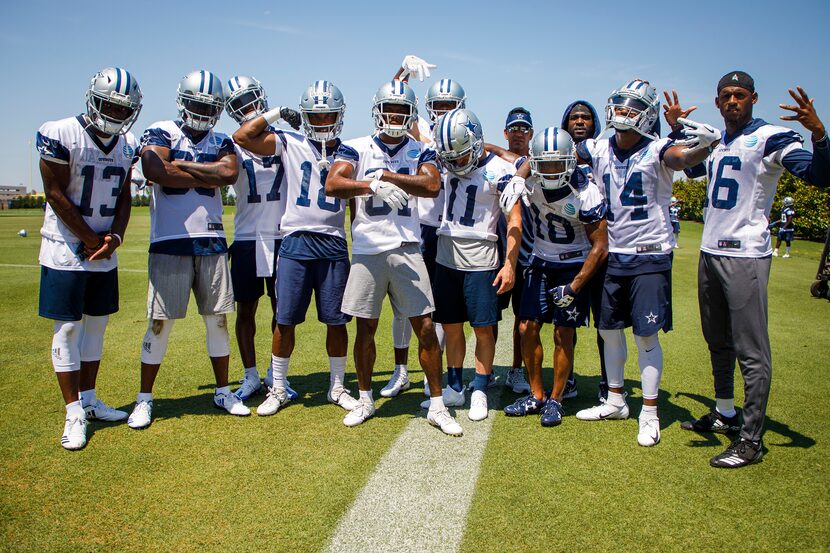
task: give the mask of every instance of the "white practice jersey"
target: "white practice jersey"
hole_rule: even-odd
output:
[[[570,192],[563,197],[563,191],[557,190],[551,191],[543,189],[539,183],[539,179],[535,177],[527,180],[533,187],[530,197],[532,218],[530,226],[533,232],[533,252],[531,258],[531,263],[536,259],[550,263],[584,263],[592,246],[583,225],[597,223],[605,217],[606,203],[595,183],[589,182],[576,193],[569,186],[565,189]]]
[[[485,158],[479,162],[479,166],[466,175],[460,176],[448,171],[442,175],[446,202],[440,227],[437,233],[455,238],[481,239],[494,242],[498,240],[497,229],[498,220],[501,213],[499,202],[499,192],[516,171],[513,165],[493,154],[486,154]]]
[[[177,239],[210,238],[225,238],[222,220],[223,209],[220,189],[211,187],[203,187],[188,189],[166,187],[156,183],[152,183],[150,244]],[[149,146],[158,146],[170,149],[169,161],[182,160],[208,163],[216,161],[222,153],[234,154],[235,150],[231,139],[225,134],[210,129],[198,143],[194,143],[186,132],[182,130],[180,121],[160,121],[149,126],[142,137],[142,148]]]
[[[443,179],[442,178],[441,187],[438,197],[432,198],[417,198],[419,218],[421,224],[434,227],[439,227],[443,213],[445,199]],[[435,150],[435,143],[432,136],[432,126],[429,121],[419,116],[417,123],[422,143],[426,149]]]
[[[107,146],[88,127],[83,115],[42,124],[36,135],[38,151],[42,159],[69,166],[70,179],[65,195],[76,206],[87,225],[95,232],[104,233],[111,229],[117,198],[124,186],[131,186],[125,179],[137,157],[138,144],[131,132],[118,137]],[[79,259],[75,252],[81,241],[64,224],[53,210],[51,205],[47,203],[41,234],[43,238],[39,258],[40,265],[56,269],[106,272],[117,266],[117,258],[114,254],[109,260],[88,261]]]
[[[727,135],[723,130],[723,139],[706,161],[707,175],[707,194],[704,203],[704,226],[700,250],[711,254],[739,257],[762,257],[771,255],[772,251],[770,239],[769,216],[778,181],[783,172],[782,160],[785,155],[802,147],[802,137],[790,129],[769,124],[756,118],[736,137],[726,144]]]
[[[286,203],[286,195],[283,189],[284,177],[284,169],[280,156],[260,156],[251,153],[237,145],[236,152],[241,166],[238,179],[234,186],[236,197],[236,211],[234,219],[234,240],[246,241],[251,240],[275,240],[281,237],[280,226]]]
[[[312,232],[338,236],[345,239],[345,202],[337,198],[325,196],[325,181],[328,171],[321,172],[317,162],[321,159],[321,151],[317,148],[317,144],[310,141],[303,135],[287,131],[277,130],[276,150],[275,155],[281,159],[284,169],[285,209],[280,227],[283,237],[299,231]],[[326,157],[330,164],[334,162],[336,146],[326,151]]]
[[[402,208],[395,210],[378,197],[371,195],[355,198],[355,216],[351,226],[352,232],[352,253],[372,255],[398,248],[403,243],[420,243],[420,224],[418,214],[419,203],[415,200]],[[400,144],[390,148],[379,139],[376,134],[344,142],[338,150],[335,160],[349,162],[354,169],[353,179],[367,181],[378,168],[392,172],[410,175],[417,174],[420,166],[425,163],[435,164],[436,156],[434,150],[425,150],[422,144],[407,136]]]
[[[663,163],[662,159],[664,151],[674,143],[671,139],[649,140],[641,147],[624,155],[615,151],[615,141],[613,137],[599,140],[587,139],[576,146],[579,156],[591,165],[593,175],[598,185],[602,187],[607,204],[606,218],[608,227],[609,252],[623,254],[654,254],[671,252],[675,244],[669,213],[674,171]]]

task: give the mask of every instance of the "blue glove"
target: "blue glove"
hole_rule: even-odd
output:
[[[569,306],[575,298],[575,293],[570,284],[558,286],[550,290],[553,302],[557,307],[564,308]]]

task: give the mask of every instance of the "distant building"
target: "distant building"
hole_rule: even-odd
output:
[[[26,187],[21,185],[19,186],[14,186],[0,185],[0,202],[8,204],[9,201],[17,197],[22,196],[26,196],[28,192]]]

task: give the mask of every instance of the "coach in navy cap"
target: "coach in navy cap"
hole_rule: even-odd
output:
[[[531,115],[529,111],[522,107],[514,107],[508,114],[505,125],[504,136],[508,143],[508,147],[509,151],[520,156],[527,156],[530,141],[533,136],[533,127]]]

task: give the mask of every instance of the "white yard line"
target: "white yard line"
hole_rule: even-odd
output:
[[[481,461],[490,435],[493,418],[499,413],[492,408],[498,403],[502,388],[501,381],[489,393],[490,412],[488,418],[480,422],[469,421],[467,409],[455,409],[456,418],[465,431],[463,437],[455,438],[444,435],[425,420],[425,411],[409,423],[378,464],[353,504],[341,520],[327,549],[331,552],[445,552],[458,552],[464,533],[466,518],[475,492]],[[465,366],[472,366],[475,339],[468,335]],[[512,317],[501,328],[508,331],[512,328]]]

